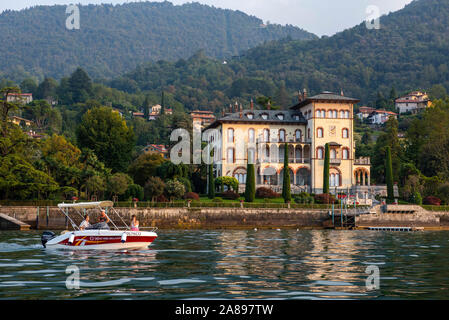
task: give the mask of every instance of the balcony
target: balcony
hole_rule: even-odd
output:
[[[334,159],[330,159],[330,164],[335,165],[340,165],[341,163],[341,159],[336,158]]]
[[[363,158],[355,159],[354,162],[355,165],[370,165],[370,157],[365,157]]]

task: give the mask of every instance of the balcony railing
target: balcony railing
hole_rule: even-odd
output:
[[[309,164],[310,163],[310,159],[308,158],[289,158],[289,163],[305,164]],[[257,164],[266,163],[284,163],[284,159],[283,157],[281,158],[273,159],[269,159],[257,160]]]
[[[354,162],[355,165],[370,165],[370,157],[365,157],[363,158],[355,159]]]
[[[334,159],[330,159],[330,164],[336,165],[340,165],[341,163],[341,159],[336,158]]]

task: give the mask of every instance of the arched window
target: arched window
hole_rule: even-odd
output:
[[[301,142],[302,138],[302,131],[298,129],[295,132],[295,136],[296,142]]]
[[[281,142],[285,142],[285,131],[286,130],[282,129],[280,130],[279,131],[279,141]]]
[[[227,155],[227,162],[230,163],[235,163],[235,155],[234,148],[228,148]]]
[[[318,147],[317,149],[316,156],[317,154],[317,159],[323,159],[324,157],[324,151],[323,147]]]
[[[337,154],[335,149],[331,149],[330,152],[330,158],[332,159],[336,159]]]
[[[265,142],[269,142],[270,136],[270,134],[269,129],[264,129],[263,134],[264,143]]]
[[[350,112],[349,111],[345,111],[345,118],[350,118]]]
[[[266,145],[265,152],[266,159],[270,159],[270,149],[269,145]]]
[[[342,158],[346,160],[347,159],[349,159],[349,150],[346,148],[345,147],[342,151]]]
[[[250,143],[254,143],[255,141],[255,133],[254,128],[253,130],[252,128],[248,130],[248,142]]]
[[[317,128],[317,138],[323,138],[324,134],[323,128]]]
[[[346,128],[345,127],[342,131],[342,137],[345,138],[349,138],[349,130]]]
[[[228,131],[228,143],[233,143],[234,141],[234,130],[233,128],[229,128]]]
[[[321,117],[321,111],[320,110],[316,110],[316,117],[319,117],[317,118]]]
[[[326,116],[325,110],[321,110],[321,117],[323,118],[327,117]]]
[[[333,118],[337,118],[338,117],[337,114],[337,110],[333,110]]]
[[[341,110],[340,113],[340,118],[345,118],[345,114],[344,110]]]
[[[330,110],[328,112],[328,118],[333,118],[333,112],[334,111]]]
[[[254,114],[250,113],[248,113],[247,116],[248,119],[253,119],[254,118]]]
[[[261,115],[262,119],[267,120],[268,118],[268,114],[265,113]]]

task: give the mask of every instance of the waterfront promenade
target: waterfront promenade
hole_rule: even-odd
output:
[[[332,210],[326,207],[310,208],[261,208],[221,207],[217,208],[209,207],[178,207],[174,208],[166,207],[162,208],[134,207],[129,208],[118,207],[114,208],[127,222],[135,214],[143,227],[157,227],[163,229],[234,229],[267,228],[325,229],[340,226],[341,212],[337,208],[332,218]],[[349,227],[363,229],[371,227],[417,227],[427,229],[449,229],[449,211],[428,211],[419,206],[400,206],[379,206],[365,210],[363,214],[357,214],[354,223]],[[68,228],[68,222],[58,208],[53,206],[1,206],[0,213],[30,225],[33,229],[64,229]],[[80,217],[74,216],[75,222],[81,222]],[[94,216],[96,212],[86,211]]]

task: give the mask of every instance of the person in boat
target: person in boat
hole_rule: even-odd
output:
[[[101,210],[100,216],[98,220],[98,223],[107,223],[105,224],[109,223],[110,220],[109,219],[105,212],[105,210]]]
[[[139,222],[136,217],[136,215],[132,215],[131,226],[131,231],[139,231]]]
[[[100,217],[98,218],[98,222],[88,227],[87,229],[110,229],[108,225],[109,220],[110,221],[107,215],[106,214],[105,210],[101,210]]]
[[[80,230],[85,230],[85,229],[90,227],[91,226],[89,222],[89,218],[90,219],[88,214],[85,214],[84,217],[84,219],[80,225]]]

